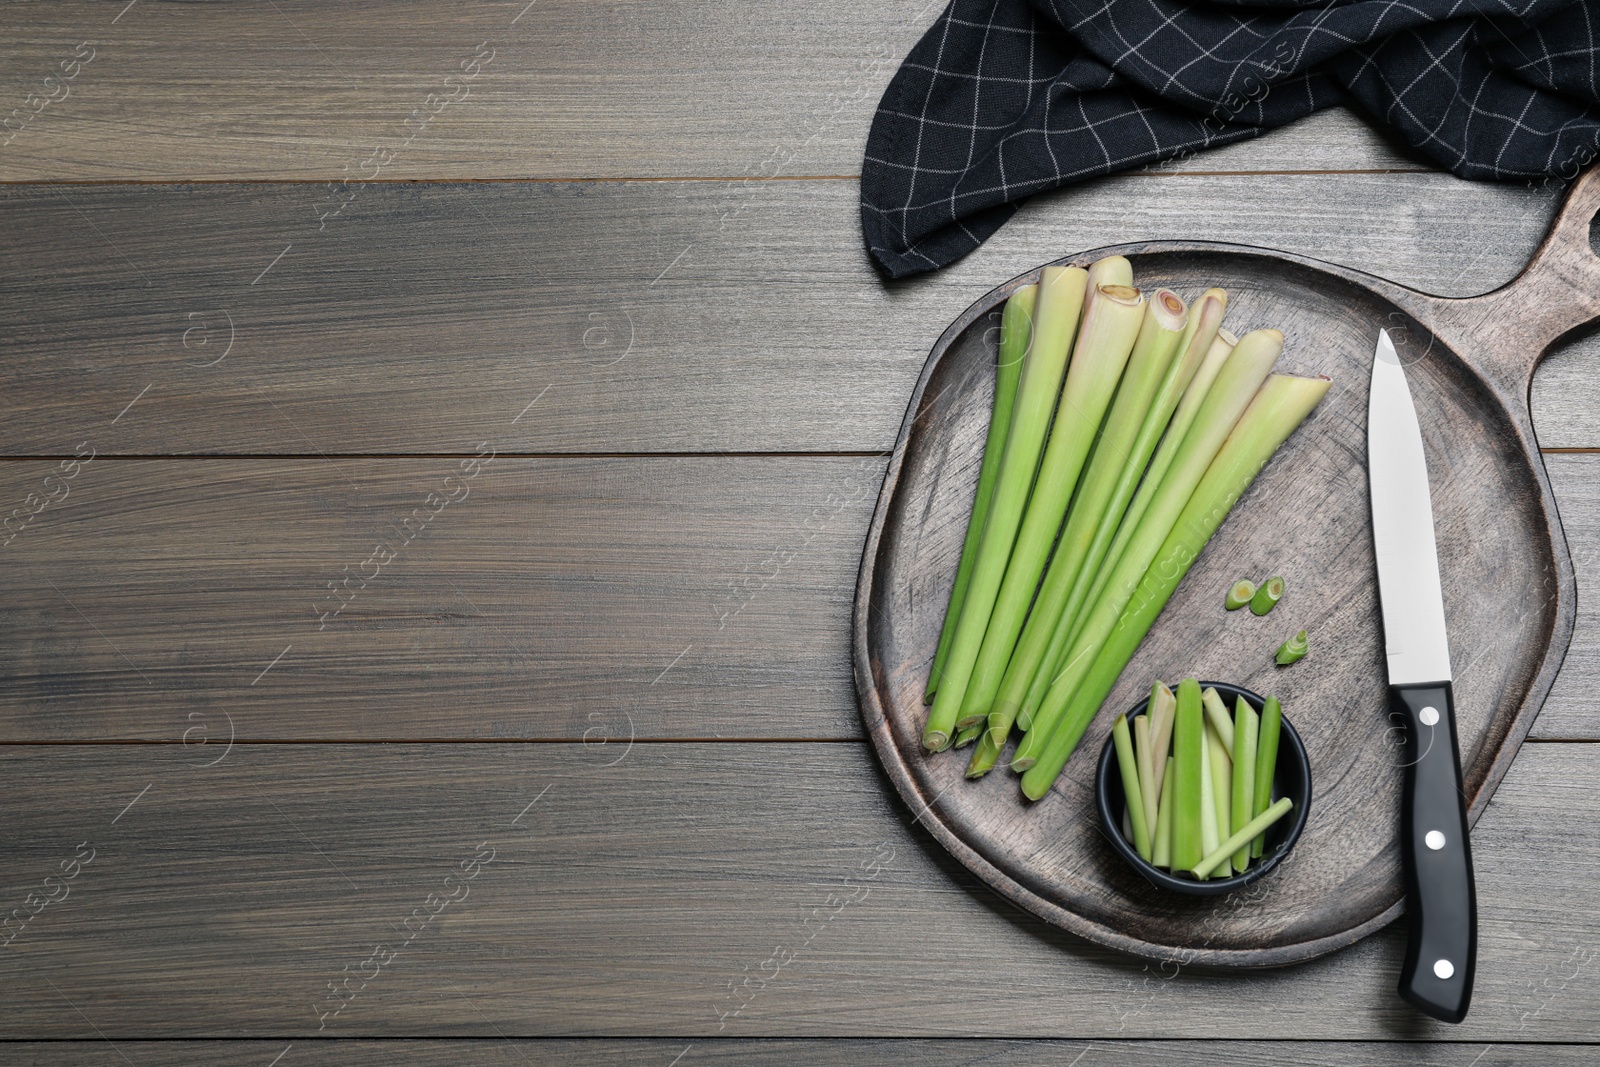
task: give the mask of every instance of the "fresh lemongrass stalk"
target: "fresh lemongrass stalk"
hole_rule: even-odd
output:
[[[1210,732],[1202,724],[1201,749],[1201,763],[1200,834],[1202,858],[1214,851],[1220,839],[1219,828],[1217,821],[1216,784],[1210,750]]]
[[[1075,631],[1085,604],[1092,603],[1097,578],[1110,555],[1114,540],[1130,512],[1130,505],[1160,440],[1173,422],[1175,412],[1206,364],[1218,334],[1228,297],[1221,289],[1211,289],[1188,310],[1184,332],[1154,399],[1148,404],[1144,419],[1121,467],[1118,479],[1074,579],[1065,604],[1052,622],[1036,611],[1029,623],[1030,629],[1051,622],[1051,635],[1043,655],[1023,660],[1021,646],[1002,686],[996,707],[1004,708],[1022,696],[1016,717],[1026,730]],[[1207,390],[1227,353],[1225,349],[1199,388]]]
[[[1098,299],[1100,286],[1116,286],[1133,287],[1133,273],[1130,261],[1121,256],[1109,256],[1096,261],[1088,267],[1085,302],[1083,312],[1086,317]]]
[[[1187,322],[1184,302],[1168,290],[1159,290],[1147,303],[1121,379],[1060,534],[1041,585],[1035,580],[1038,590],[1020,638],[992,625],[969,691],[969,708],[988,700],[990,728],[1004,736],[1014,723],[1027,689],[1041,662],[1100,525],[1108,518],[1125,468],[1136,459],[1142,470],[1144,457],[1136,456],[1137,439],[1161,384],[1168,376]],[[1107,299],[1090,308],[1085,321],[1113,308]],[[977,680],[981,677],[997,679],[993,691],[987,691]],[[1076,354],[1066,388],[1071,390],[1079,359]],[[1092,339],[1091,328],[1086,324],[1079,348]],[[988,672],[1003,654],[1006,661],[999,672]],[[1093,410],[1083,412],[1085,423],[1097,415]],[[1014,651],[1004,643],[1009,636],[1015,641]]]
[[[1234,773],[1230,807],[1230,834],[1239,832],[1254,815],[1256,749],[1259,726],[1259,717],[1251,705],[1241,697],[1236,702],[1233,760]],[[1251,849],[1248,841],[1234,852],[1232,861],[1235,873],[1243,873],[1249,865]]]
[[[1132,836],[1135,847],[1141,858],[1150,861],[1152,854],[1152,846],[1136,759],[1126,717],[1118,716],[1113,727],[1113,740],[1124,793],[1125,811],[1132,828]]]
[[[1084,601],[1085,606],[1098,603],[1105,588],[1160,488],[1166,474],[1182,449],[1187,435],[1239,340],[1234,334],[1224,328],[1219,328],[1189,386],[1184,392],[1158,449],[1148,466],[1138,491],[1130,505]],[[1042,679],[1043,685],[1028,707],[1035,708],[1084,625],[1086,613],[1080,611],[1049,679]]]
[[[1185,438],[1181,448],[1096,602],[1088,611],[1083,626],[1034,716],[1034,721],[1013,756],[1012,768],[1024,772],[1040,758],[1056,726],[1093,666],[1098,655],[1184,511],[1211,464],[1265,380],[1282,349],[1282,334],[1275,330],[1255,330],[1234,346]],[[1218,523],[1232,502],[1230,497],[1217,518]]]
[[[1263,616],[1271,612],[1283,595],[1285,583],[1281,576],[1273,576],[1259,587],[1250,602],[1250,609],[1255,616]]]
[[[1308,653],[1308,635],[1306,630],[1302,629],[1280,646],[1275,654],[1275,661],[1280,666],[1292,664],[1303,658]]]
[[[1208,750],[1211,762],[1214,786],[1214,800],[1219,838],[1225,838],[1230,834],[1233,787],[1233,777],[1230,751],[1225,748],[1216,730],[1208,721],[1207,732]]]
[[[1169,869],[1172,865],[1173,807],[1175,790],[1169,788],[1160,791],[1157,820],[1152,852],[1152,864]],[[1164,778],[1170,780],[1172,776],[1173,758],[1169,757],[1165,760]]]
[[[981,722],[976,728],[980,734],[978,741],[965,772],[965,776],[970,779],[978,779],[988,773],[996,763],[1004,743],[997,742]]]
[[[959,749],[971,744],[976,740],[981,729],[981,725],[963,729],[959,729],[952,747]]]
[[[1205,856],[1201,834],[1202,812],[1202,769],[1205,759],[1203,714],[1198,683],[1193,679],[1184,679],[1179,685],[1176,695],[1173,741],[1174,764],[1170,771],[1169,788],[1173,794],[1170,862],[1174,869],[1190,869]]]
[[[970,673],[956,727],[963,727],[987,718],[1028,613],[1088,455],[1134,347],[1144,313],[1144,299],[1136,288],[1103,285],[1083,318],[1043,458],[980,649]],[[1004,736],[1011,726],[1008,720],[1003,729],[992,724],[990,729]]]
[[[1084,298],[1087,273],[1081,269],[1046,267],[1042,272],[1030,344],[1023,368],[993,496],[960,615],[922,739],[925,748],[939,752],[948,746],[1011,554],[1033,484],[1061,386]]]
[[[1057,693],[1058,681],[1041,713],[1056,711],[1060,722],[1023,777],[1023,792],[1032,799],[1043,796],[1065,764],[1091,720],[1185,574],[1232,507],[1279,447],[1315,407],[1332,384],[1328,379],[1273,375],[1263,386],[1194,491],[1143,578],[1137,581],[1137,596],[1127,596],[1126,607],[1110,634],[1101,641],[1090,670],[1073,673],[1068,692]],[[1025,746],[1041,733],[1039,721],[1024,738]],[[1108,593],[1125,588],[1120,581],[1108,586]]]
[[[1265,699],[1258,730],[1253,808],[1255,815],[1259,815],[1266,810],[1271,801],[1276,769],[1282,718],[1281,704],[1277,698],[1269,696]],[[1264,838],[1258,835],[1251,844],[1251,857],[1260,857],[1264,847]]]
[[[1231,754],[1234,738],[1234,726],[1225,704],[1215,688],[1207,687],[1202,694],[1202,700],[1209,724],[1216,730],[1227,750]]]
[[[1153,688],[1150,706],[1155,709],[1155,720],[1153,724],[1153,760],[1156,771],[1156,789],[1159,797],[1165,781],[1165,770],[1173,730],[1176,699],[1171,689],[1158,681]]]
[[[1256,592],[1256,585],[1248,580],[1240,580],[1231,587],[1225,597],[1225,609],[1229,611],[1235,611],[1248,605]]]
[[[1253,837],[1264,834],[1265,830],[1292,810],[1293,802],[1287,797],[1280,799],[1244,826],[1239,832],[1235,833],[1222,842],[1197,865],[1192,870],[1197,878],[1204,879],[1225,862],[1242,846],[1247,845]]]
[[[925,703],[932,703],[949,650],[969,582],[998,475],[1006,439],[1012,419],[1017,388],[1028,347],[1038,291],[1037,283],[1019,288],[1006,302],[1002,315],[992,414],[985,443],[974,501],[951,595],[925,694]]]
[[[1156,779],[1154,770],[1152,740],[1149,715],[1144,713],[1134,720],[1134,743],[1142,802],[1144,806],[1147,825],[1154,828],[1158,812],[1158,796],[1156,792]]]

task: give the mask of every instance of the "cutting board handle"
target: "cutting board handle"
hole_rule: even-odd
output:
[[[1495,369],[1503,382],[1526,397],[1533,372],[1547,350],[1565,335],[1600,318],[1600,260],[1590,244],[1591,223],[1600,211],[1600,167],[1599,163],[1582,173],[1570,187],[1547,235],[1522,272],[1504,287],[1480,296],[1465,298],[1436,298],[1431,311],[1442,335],[1473,352],[1473,362],[1483,369]]]

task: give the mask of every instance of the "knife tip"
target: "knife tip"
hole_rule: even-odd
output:
[[[1376,359],[1381,362],[1390,364],[1397,367],[1401,365],[1392,341],[1386,329],[1380,329],[1379,339],[1376,348]]]

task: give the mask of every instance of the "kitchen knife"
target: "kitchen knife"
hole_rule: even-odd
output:
[[[1402,997],[1426,1013],[1455,1024],[1468,1014],[1477,948],[1475,895],[1455,723],[1450,663],[1426,462],[1418,421],[1404,371],[1387,332],[1380,330],[1371,381],[1368,432],[1368,466],[1379,593],[1386,649],[1390,714],[1403,719],[1406,739],[1401,824],[1401,838],[1411,930],[1399,986]]]

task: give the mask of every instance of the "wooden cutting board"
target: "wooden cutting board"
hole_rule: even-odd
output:
[[[1589,171],[1574,185],[1546,240],[1518,278],[1498,291],[1468,299],[1441,298],[1344,267],[1259,248],[1211,243],[1156,242],[1101,249],[1056,261],[1081,267],[1109,253],[1128,256],[1140,288],[1171,287],[1189,300],[1213,284],[1230,291],[1229,329],[1278,326],[1289,339],[1278,369],[1334,378],[1328,397],[1243,496],[1169,603],[1049,797],[1030,805],[1004,766],[978,782],[964,780],[969,750],[930,755],[921,750],[922,697],[964,537],[991,407],[1000,306],[1038,270],[1012,279],[973,304],[939,337],[913,394],[866,542],[854,608],[853,658],[863,718],[890,779],[921,826],[1003,896],[1050,922],[1098,943],[1154,959],[1227,967],[1269,967],[1313,958],[1354,942],[1398,917],[1404,904],[1398,833],[1403,735],[1388,718],[1365,463],[1367,387],[1378,330],[1388,329],[1406,366],[1428,453],[1470,819],[1479,817],[1546,697],[1569,642],[1575,610],[1575,578],[1528,412],[1529,382],[1539,359],[1557,340],[1600,317],[1600,261],[1590,249],[1590,224],[1600,206],[1600,171]],[[1305,836],[1279,869],[1247,890],[1222,898],[1186,898],[1151,887],[1111,850],[1094,811],[1093,770],[1112,715],[1131,706],[1157,677],[1172,683],[1187,675],[1222,679],[1280,697],[1311,754],[1314,796]],[[1289,592],[1267,618],[1223,611],[1223,593],[1234,580],[1283,574]],[[1312,653],[1293,668],[1275,668],[1270,652],[1302,626],[1310,631]]]

